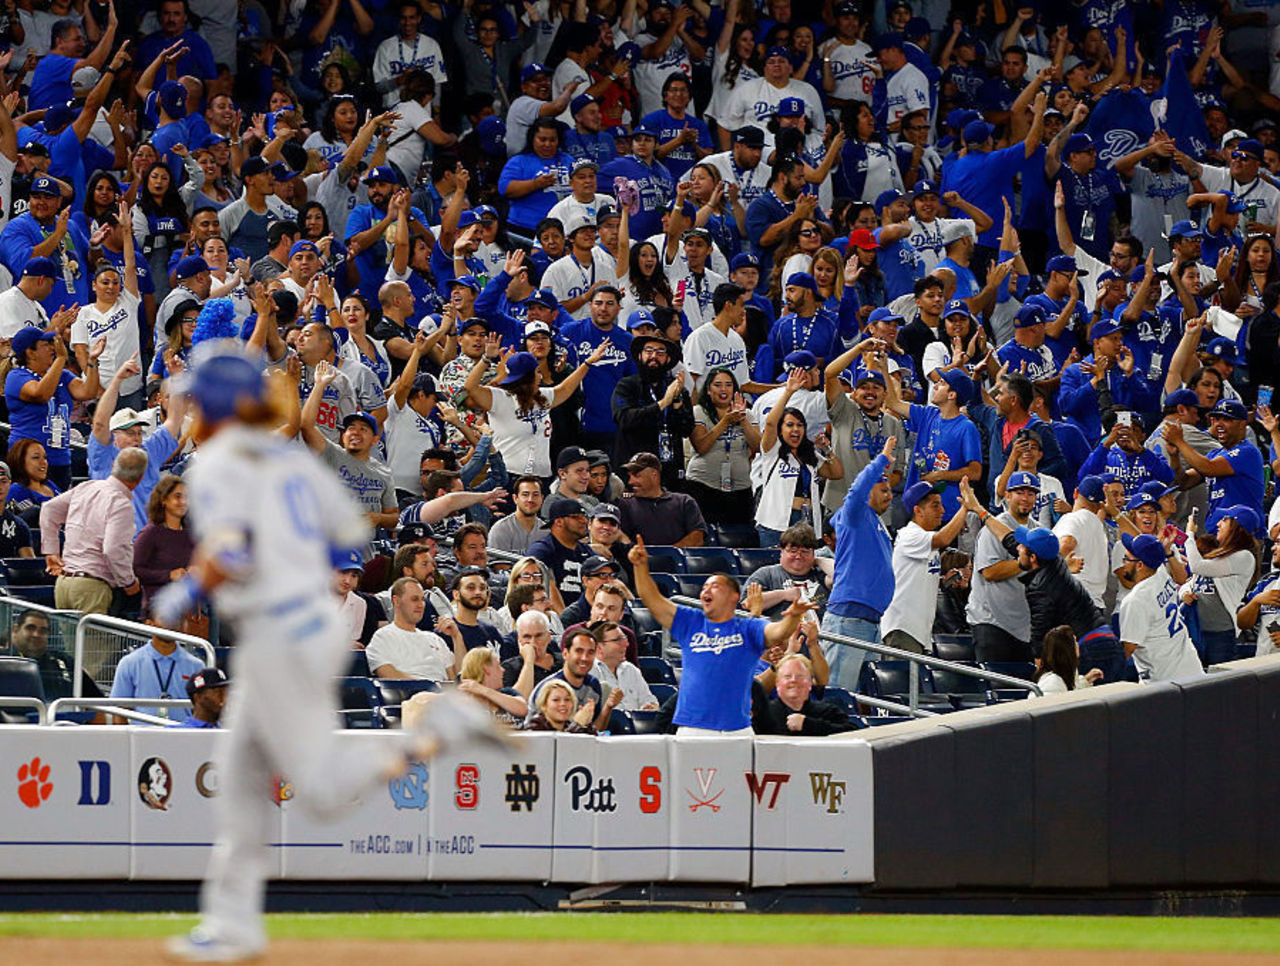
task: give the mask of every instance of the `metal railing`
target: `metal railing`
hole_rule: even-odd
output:
[[[162,627],[144,624],[104,614],[86,614],[81,616],[76,626],[75,637],[73,694],[77,699],[82,696],[84,653],[88,629],[92,627],[101,628],[126,635],[140,637],[144,643],[154,637],[198,649],[204,654],[206,667],[216,664],[216,653],[213,646],[203,638]]]
[[[183,710],[190,709],[191,703],[188,699],[106,698],[86,698],[77,696],[56,699],[48,706],[45,723],[69,725],[73,722],[57,722],[57,715],[64,711],[75,709],[100,710],[133,721],[145,724],[166,727],[175,727],[180,724],[177,720],[147,713],[137,708],[173,708]]]
[[[922,665],[993,683],[1006,685],[1012,689],[1024,690],[1041,697],[1044,693],[1034,682],[1008,675],[941,659],[933,656],[899,649],[880,643],[865,641],[819,630],[819,640],[872,652],[888,658],[907,661],[909,690],[907,705],[853,691],[858,701],[870,706],[914,717],[933,717],[938,713],[919,707],[919,669]],[[488,557],[506,563],[515,563],[522,555],[490,548],[486,551]],[[679,594],[669,596],[671,602],[700,608],[701,601]],[[751,616],[746,610],[738,609],[735,613],[739,616]]]
[[[46,706],[44,701],[33,696],[2,696],[0,700],[0,708],[23,708],[36,711],[37,717],[37,723],[43,724],[46,719]]]

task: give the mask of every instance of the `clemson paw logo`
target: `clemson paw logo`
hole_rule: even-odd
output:
[[[30,808],[37,808],[48,799],[53,789],[53,784],[49,781],[50,767],[38,757],[34,757],[29,763],[21,765],[17,773],[18,783],[18,795],[23,804]]]

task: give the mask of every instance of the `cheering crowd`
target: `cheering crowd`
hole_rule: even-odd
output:
[[[501,715],[558,730],[607,728],[611,711],[659,707],[636,663],[654,645],[635,613],[656,621],[683,671],[674,727],[827,733],[848,723],[809,693],[828,684],[855,691],[867,652],[818,638],[818,631],[930,653],[937,634],[969,636],[976,661],[1034,662],[1046,691],[1123,680],[1166,680],[1280,645],[1274,493],[1280,426],[1270,400],[1280,367],[1278,7],[1226,0],[1028,2],[660,0],[462,0],[163,0],[120,8],[93,0],[8,0],[0,14],[0,323],[10,430],[0,556],[45,556],[61,608],[137,613],[191,561],[182,473],[199,456],[182,389],[205,344],[236,343],[263,367],[281,411],[279,433],[327,464],[365,512],[376,539],[336,561],[334,591],[374,677],[458,682]],[[715,544],[778,551],[706,580],[698,608],[676,606],[655,562]]]

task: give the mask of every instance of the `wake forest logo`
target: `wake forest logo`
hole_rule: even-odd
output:
[[[143,762],[138,775],[139,799],[149,808],[155,810],[167,810],[167,806],[172,793],[172,774],[166,762],[161,757],[150,757]]]
[[[813,804],[825,807],[825,811],[830,814],[837,814],[843,811],[843,802],[846,791],[846,781],[834,781],[832,773],[825,773],[809,772]]]
[[[511,812],[519,812],[523,806],[525,811],[531,812],[540,795],[540,780],[534,763],[526,763],[522,771],[520,764],[513,763],[511,769],[506,775],[506,789],[504,800],[509,806]]]

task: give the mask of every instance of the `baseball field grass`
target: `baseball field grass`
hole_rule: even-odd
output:
[[[1280,920],[1257,918],[879,915],[762,915],[727,913],[559,913],[515,914],[380,913],[370,914],[281,914],[268,916],[272,940],[417,941],[529,941],[585,943],[748,946],[848,946],[1032,950],[1094,950],[1147,952],[1280,953]],[[21,914],[0,914],[0,938],[39,937],[74,939],[160,939],[194,924],[194,917],[170,914]]]

